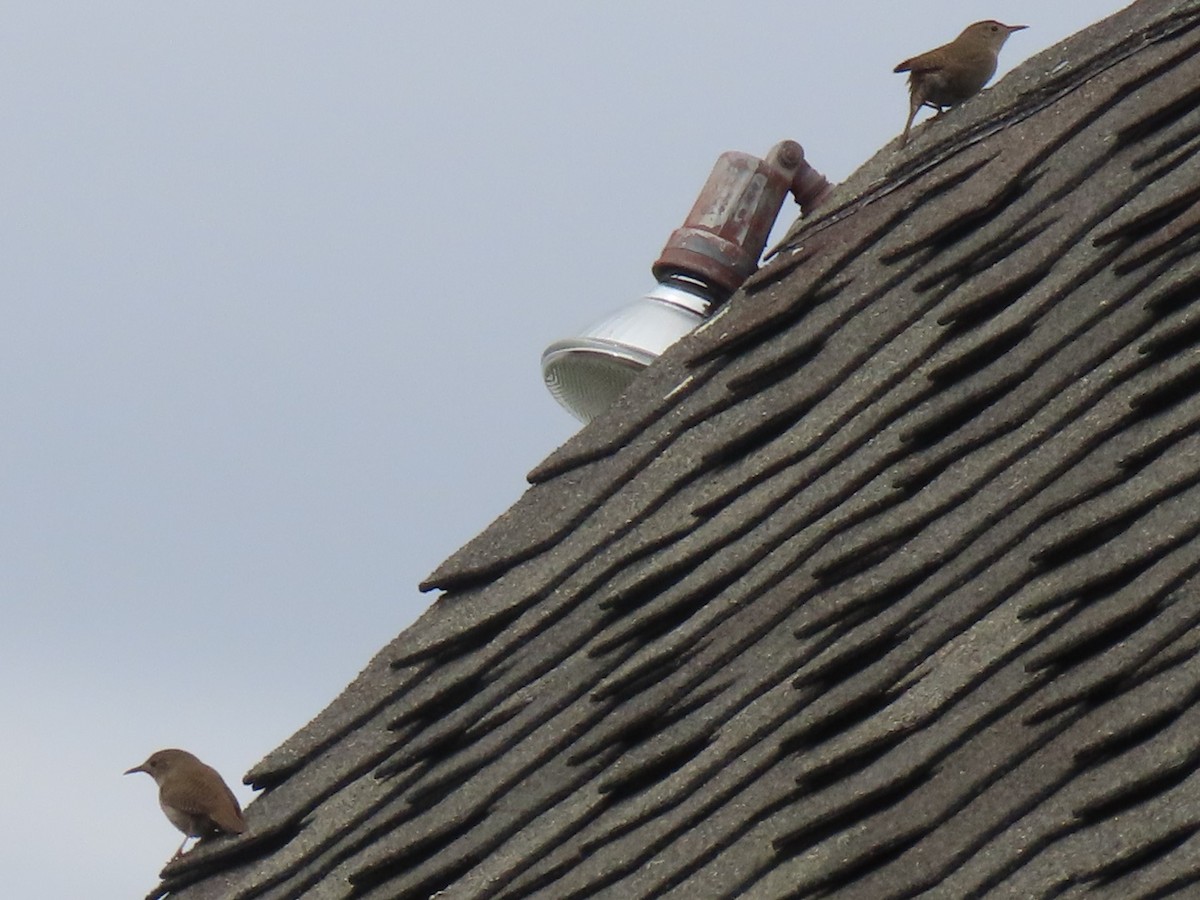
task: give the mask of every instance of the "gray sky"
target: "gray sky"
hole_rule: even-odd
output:
[[[904,4],[623,0],[486,3],[72,2],[9,3],[0,35],[1,184],[0,466],[0,722],[0,832],[6,897],[142,897],[178,842],[147,776],[120,776],[159,747],[185,746],[221,770],[245,802],[241,774],[323,708],[378,650],[431,602],[414,584],[520,496],[525,473],[576,429],[540,384],[541,349],[653,286],[648,269],[724,149],[762,154],[784,137],[799,140],[815,168],[840,181],[903,128],[905,81],[891,67],[984,17],[1031,25],[1004,48],[1000,72],[1126,4],[1115,2],[916,0]]]

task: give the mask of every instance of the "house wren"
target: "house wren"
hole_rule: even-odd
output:
[[[127,770],[124,774],[143,772],[149,774],[159,786],[159,803],[167,817],[186,837],[172,858],[179,858],[189,837],[203,837],[218,834],[241,834],[245,829],[244,817],[235,796],[215,769],[205,764],[189,752],[177,749],[164,749],[154,753],[141,765]]]
[[[910,110],[901,140],[901,147],[906,145],[914,117],[921,106],[931,106],[941,115],[945,108],[956,106],[978,93],[993,75],[997,67],[999,51],[1012,33],[1027,27],[1023,25],[1006,25],[993,19],[972,23],[952,42],[904,61],[893,70],[898,73],[909,72]]]

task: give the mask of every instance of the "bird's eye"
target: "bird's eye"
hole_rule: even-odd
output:
[[[993,26],[990,26],[990,30],[994,33],[1000,30],[997,25],[991,25]]]

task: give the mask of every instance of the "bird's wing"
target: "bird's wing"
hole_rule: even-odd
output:
[[[175,787],[169,782],[161,789],[162,801],[192,816],[204,816],[218,828],[228,833],[241,834],[245,829],[244,818],[236,798],[220,777],[213,771],[210,778],[206,772],[202,785],[192,781]]]
[[[225,792],[227,803],[218,804],[215,809],[209,812],[209,816],[217,826],[227,833],[234,834],[240,834],[244,832],[246,827],[244,817],[236,798],[226,786]]]
[[[933,72],[944,68],[942,59],[934,50],[908,59],[895,66],[894,73],[901,73],[906,72],[923,73]]]

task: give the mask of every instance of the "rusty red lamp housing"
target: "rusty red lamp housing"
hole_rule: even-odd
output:
[[[556,400],[582,422],[588,422],[606,409],[639,373],[672,344],[702,322],[754,272],[787,193],[792,192],[805,214],[822,201],[831,189],[829,183],[806,163],[799,143],[788,140],[775,145],[764,160],[741,152],[722,153],[683,225],[672,234],[652,270],[659,284],[646,295],[621,307],[575,336],[554,342],[542,354],[543,379]]]

